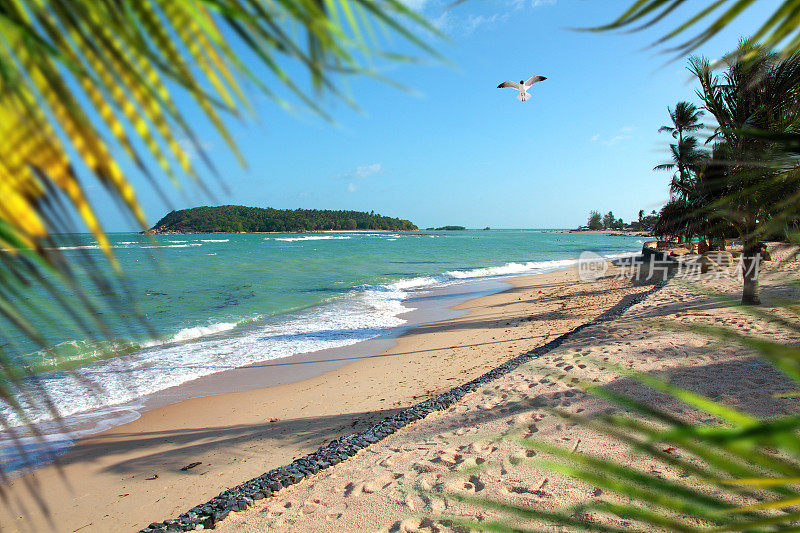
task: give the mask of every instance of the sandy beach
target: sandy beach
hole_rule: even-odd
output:
[[[562,346],[465,397],[455,406],[408,426],[344,462],[223,520],[218,529],[227,532],[286,531],[448,531],[426,517],[431,514],[444,514],[479,521],[503,517],[492,510],[467,507],[417,492],[443,490],[490,497],[547,510],[599,497],[604,491],[536,468],[513,466],[508,459],[530,456],[519,447],[496,437],[512,428],[527,436],[572,449],[622,461],[630,468],[658,474],[666,479],[678,479],[686,474],[630,452],[625,446],[551,414],[552,407],[590,417],[614,408],[574,387],[573,379],[589,380],[659,406],[690,422],[709,423],[710,418],[669,397],[650,390],[602,365],[606,362],[667,378],[674,383],[764,418],[798,411],[799,399],[775,397],[777,393],[793,390],[795,384],[764,361],[737,345],[721,344],[696,333],[657,328],[653,321],[682,325],[709,324],[726,326],[748,334],[795,343],[797,338],[773,323],[726,307],[703,292],[710,289],[735,297],[741,292],[740,280],[710,274],[693,289],[675,281],[626,310],[621,317],[583,329]],[[787,283],[787,274],[797,275],[798,264],[795,260],[781,267],[774,261],[765,265],[761,278],[764,309],[775,312],[778,301],[797,298],[797,289]],[[562,530],[533,520],[515,525],[540,530]],[[454,475],[454,469],[484,464],[492,465],[467,475]],[[609,525],[625,528],[626,522],[615,521]],[[577,360],[587,354],[595,364]]]
[[[464,316],[419,327],[398,338],[395,346],[376,356],[358,360],[318,376],[298,382],[254,390],[197,398],[149,411],[135,421],[83,440],[58,462],[12,482],[7,488],[8,504],[0,507],[0,523],[5,531],[55,530],[60,531],[103,531],[136,529],[177,515],[229,488],[314,450],[339,436],[358,431],[408,406],[481,375],[488,370],[590,320],[650,287],[636,287],[611,275],[590,283],[579,283],[575,268],[545,274],[508,279],[508,291],[468,301],[456,307]],[[32,486],[49,509],[49,518],[44,517],[31,493]],[[180,468],[196,462],[201,464],[184,472]]]

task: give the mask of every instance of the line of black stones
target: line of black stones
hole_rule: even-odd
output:
[[[214,528],[217,523],[227,517],[230,512],[245,510],[257,501],[269,497],[276,492],[343,461],[368,446],[381,440],[412,422],[423,418],[435,411],[445,410],[467,394],[508,373],[527,361],[544,354],[558,347],[570,337],[583,329],[617,317],[628,308],[664,286],[665,282],[660,282],[651,289],[637,296],[620,308],[605,313],[593,321],[581,325],[541,346],[508,361],[474,380],[410,407],[372,426],[363,432],[345,436],[332,441],[315,452],[295,460],[291,464],[274,469],[233,488],[224,491],[206,503],[198,505],[176,518],[159,523],[152,523],[139,533],[170,533]]]

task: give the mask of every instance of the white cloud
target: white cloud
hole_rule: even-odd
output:
[[[372,163],[374,164],[361,165],[350,171],[345,173],[332,176],[336,179],[359,180],[367,178],[376,175],[381,174],[384,170],[382,163]]]
[[[617,133],[609,137],[605,137],[598,133],[591,137],[591,142],[599,142],[605,146],[615,146],[632,137],[632,135],[630,135],[636,128],[632,126],[624,126],[619,129]]]
[[[354,172],[355,177],[362,179],[382,172],[383,168],[381,163],[373,163],[375,164],[358,166]]]
[[[628,135],[617,135],[609,139],[602,141],[602,145],[603,144],[607,146],[613,146],[618,144],[624,140],[628,139],[631,137]]]
[[[555,4],[557,0],[510,0],[510,2],[514,7],[516,9],[520,9],[528,7],[536,8]]]
[[[344,179],[349,181],[347,188],[347,192],[352,193],[358,189],[357,183],[370,177],[384,173],[384,168],[382,163],[372,163],[374,164],[361,165],[350,171],[342,174],[334,175],[333,179]]]
[[[492,25],[499,22],[503,22],[508,19],[509,15],[508,13],[503,14],[495,13],[489,16],[479,15],[470,15],[462,22],[462,28],[466,33],[470,33],[482,26],[488,25]]]
[[[464,12],[468,5],[451,7],[448,3],[443,4],[437,0],[401,0],[410,7],[418,4],[428,7],[430,11],[435,11],[434,6],[442,9],[439,15],[432,19],[433,25],[441,31],[448,33],[470,34],[480,28],[494,26],[506,22],[514,11],[527,8],[537,8],[554,4],[558,0],[506,0],[501,3],[502,11],[491,14],[469,14]]]
[[[449,33],[457,33],[462,36],[470,34],[479,28],[485,26],[489,26],[504,22],[509,18],[509,13],[495,13],[491,15],[479,15],[469,14],[465,16],[455,14],[451,11],[445,11],[440,16],[433,20],[433,24],[441,31]]]

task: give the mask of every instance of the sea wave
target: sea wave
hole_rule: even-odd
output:
[[[222,322],[208,325],[202,325],[181,329],[176,333],[165,338],[147,341],[141,344],[142,349],[172,343],[186,341],[231,330],[237,326],[239,322]]]
[[[142,249],[165,248],[180,248],[191,247],[202,246],[202,243],[183,243],[185,244],[180,244],[158,245],[149,245],[141,246]]]
[[[136,343],[118,343],[116,356],[108,357],[113,351],[101,351],[78,344],[64,348],[64,355],[77,370],[67,373],[63,367],[53,367],[42,375],[41,383],[50,398],[59,398],[59,416],[67,417],[100,409],[108,409],[213,373],[299,354],[345,346],[389,334],[406,323],[402,315],[411,310],[408,298],[423,291],[476,279],[499,279],[514,275],[540,273],[576,265],[577,259],[531,262],[511,262],[503,265],[449,271],[434,275],[418,276],[381,284],[355,287],[321,305],[268,319],[254,317],[241,321],[229,321],[186,327],[162,338]],[[24,406],[30,421],[37,422],[52,420],[52,414],[46,405],[40,405],[35,402]],[[0,406],[0,413],[12,426],[22,425],[17,415],[6,407]],[[608,259],[630,254],[616,254]]]
[[[59,417],[71,417],[92,411],[109,409],[203,376],[247,365],[325,349],[345,346],[387,334],[391,329],[406,323],[399,315],[410,310],[402,303],[408,293],[396,287],[374,287],[356,292],[323,305],[266,320],[219,323],[182,329],[171,336],[141,343],[139,349],[120,357],[96,360],[71,372],[55,370],[43,374],[42,384],[50,398],[59,398]],[[23,406],[29,420],[36,424],[54,419],[50,409],[34,400]],[[16,414],[6,407],[0,406],[0,414],[13,426],[23,425]]]
[[[495,267],[480,268],[464,271],[450,271],[445,274],[456,279],[463,279],[510,275],[537,272],[549,271],[561,268],[566,268],[577,264],[577,260],[554,260],[552,261],[517,263],[513,262],[501,266]]]
[[[225,242],[229,242],[229,239],[201,239],[202,242],[207,243],[217,242],[221,243]]]
[[[279,241],[290,242],[301,241],[324,240],[346,240],[351,239],[351,236],[337,236],[329,235],[319,236],[315,235],[313,236],[293,237],[279,238],[277,237],[273,240]],[[268,240],[269,238],[264,239]]]
[[[47,249],[62,250],[69,250],[92,249],[98,249],[101,247],[98,245],[78,245],[74,246],[61,246],[49,248]]]

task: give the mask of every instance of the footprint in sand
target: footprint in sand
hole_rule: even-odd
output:
[[[478,493],[484,489],[485,485],[477,475],[471,475],[468,479],[464,480],[465,479],[458,480],[451,482],[447,485],[447,489],[456,492]]]
[[[397,461],[397,459],[394,455],[390,455],[378,463],[380,467],[387,468],[391,467],[395,465]]]
[[[364,483],[362,487],[362,491],[367,494],[371,494],[387,488],[391,486],[397,480],[405,476],[403,473],[396,472],[396,473],[387,474],[375,479]]]
[[[318,511],[321,507],[321,506],[315,503],[311,502],[307,502],[301,507],[300,512],[304,515],[309,515],[314,513]]]
[[[539,430],[536,424],[530,424],[532,425],[528,426],[528,430],[525,437],[529,438],[539,431]]]
[[[363,480],[362,482],[351,482],[346,485],[343,490],[344,497],[349,497],[355,493],[359,495],[362,491],[364,484]]]
[[[418,497],[410,495],[406,495],[404,501],[405,506],[409,508],[412,512],[422,508],[423,504],[421,500]]]
[[[551,493],[544,491],[540,489],[532,489],[528,487],[522,486],[512,486],[507,488],[504,487],[502,490],[510,495],[511,494],[528,495],[532,495],[536,496],[540,498],[548,498],[553,497]]]
[[[458,454],[458,450],[454,448],[450,448],[443,451],[440,451],[438,455],[431,460],[432,463],[441,463],[446,465],[452,467],[464,461],[462,455]]]
[[[471,457],[466,459],[465,459],[461,465],[464,468],[470,468],[475,467],[486,462],[484,458],[480,457]]]

